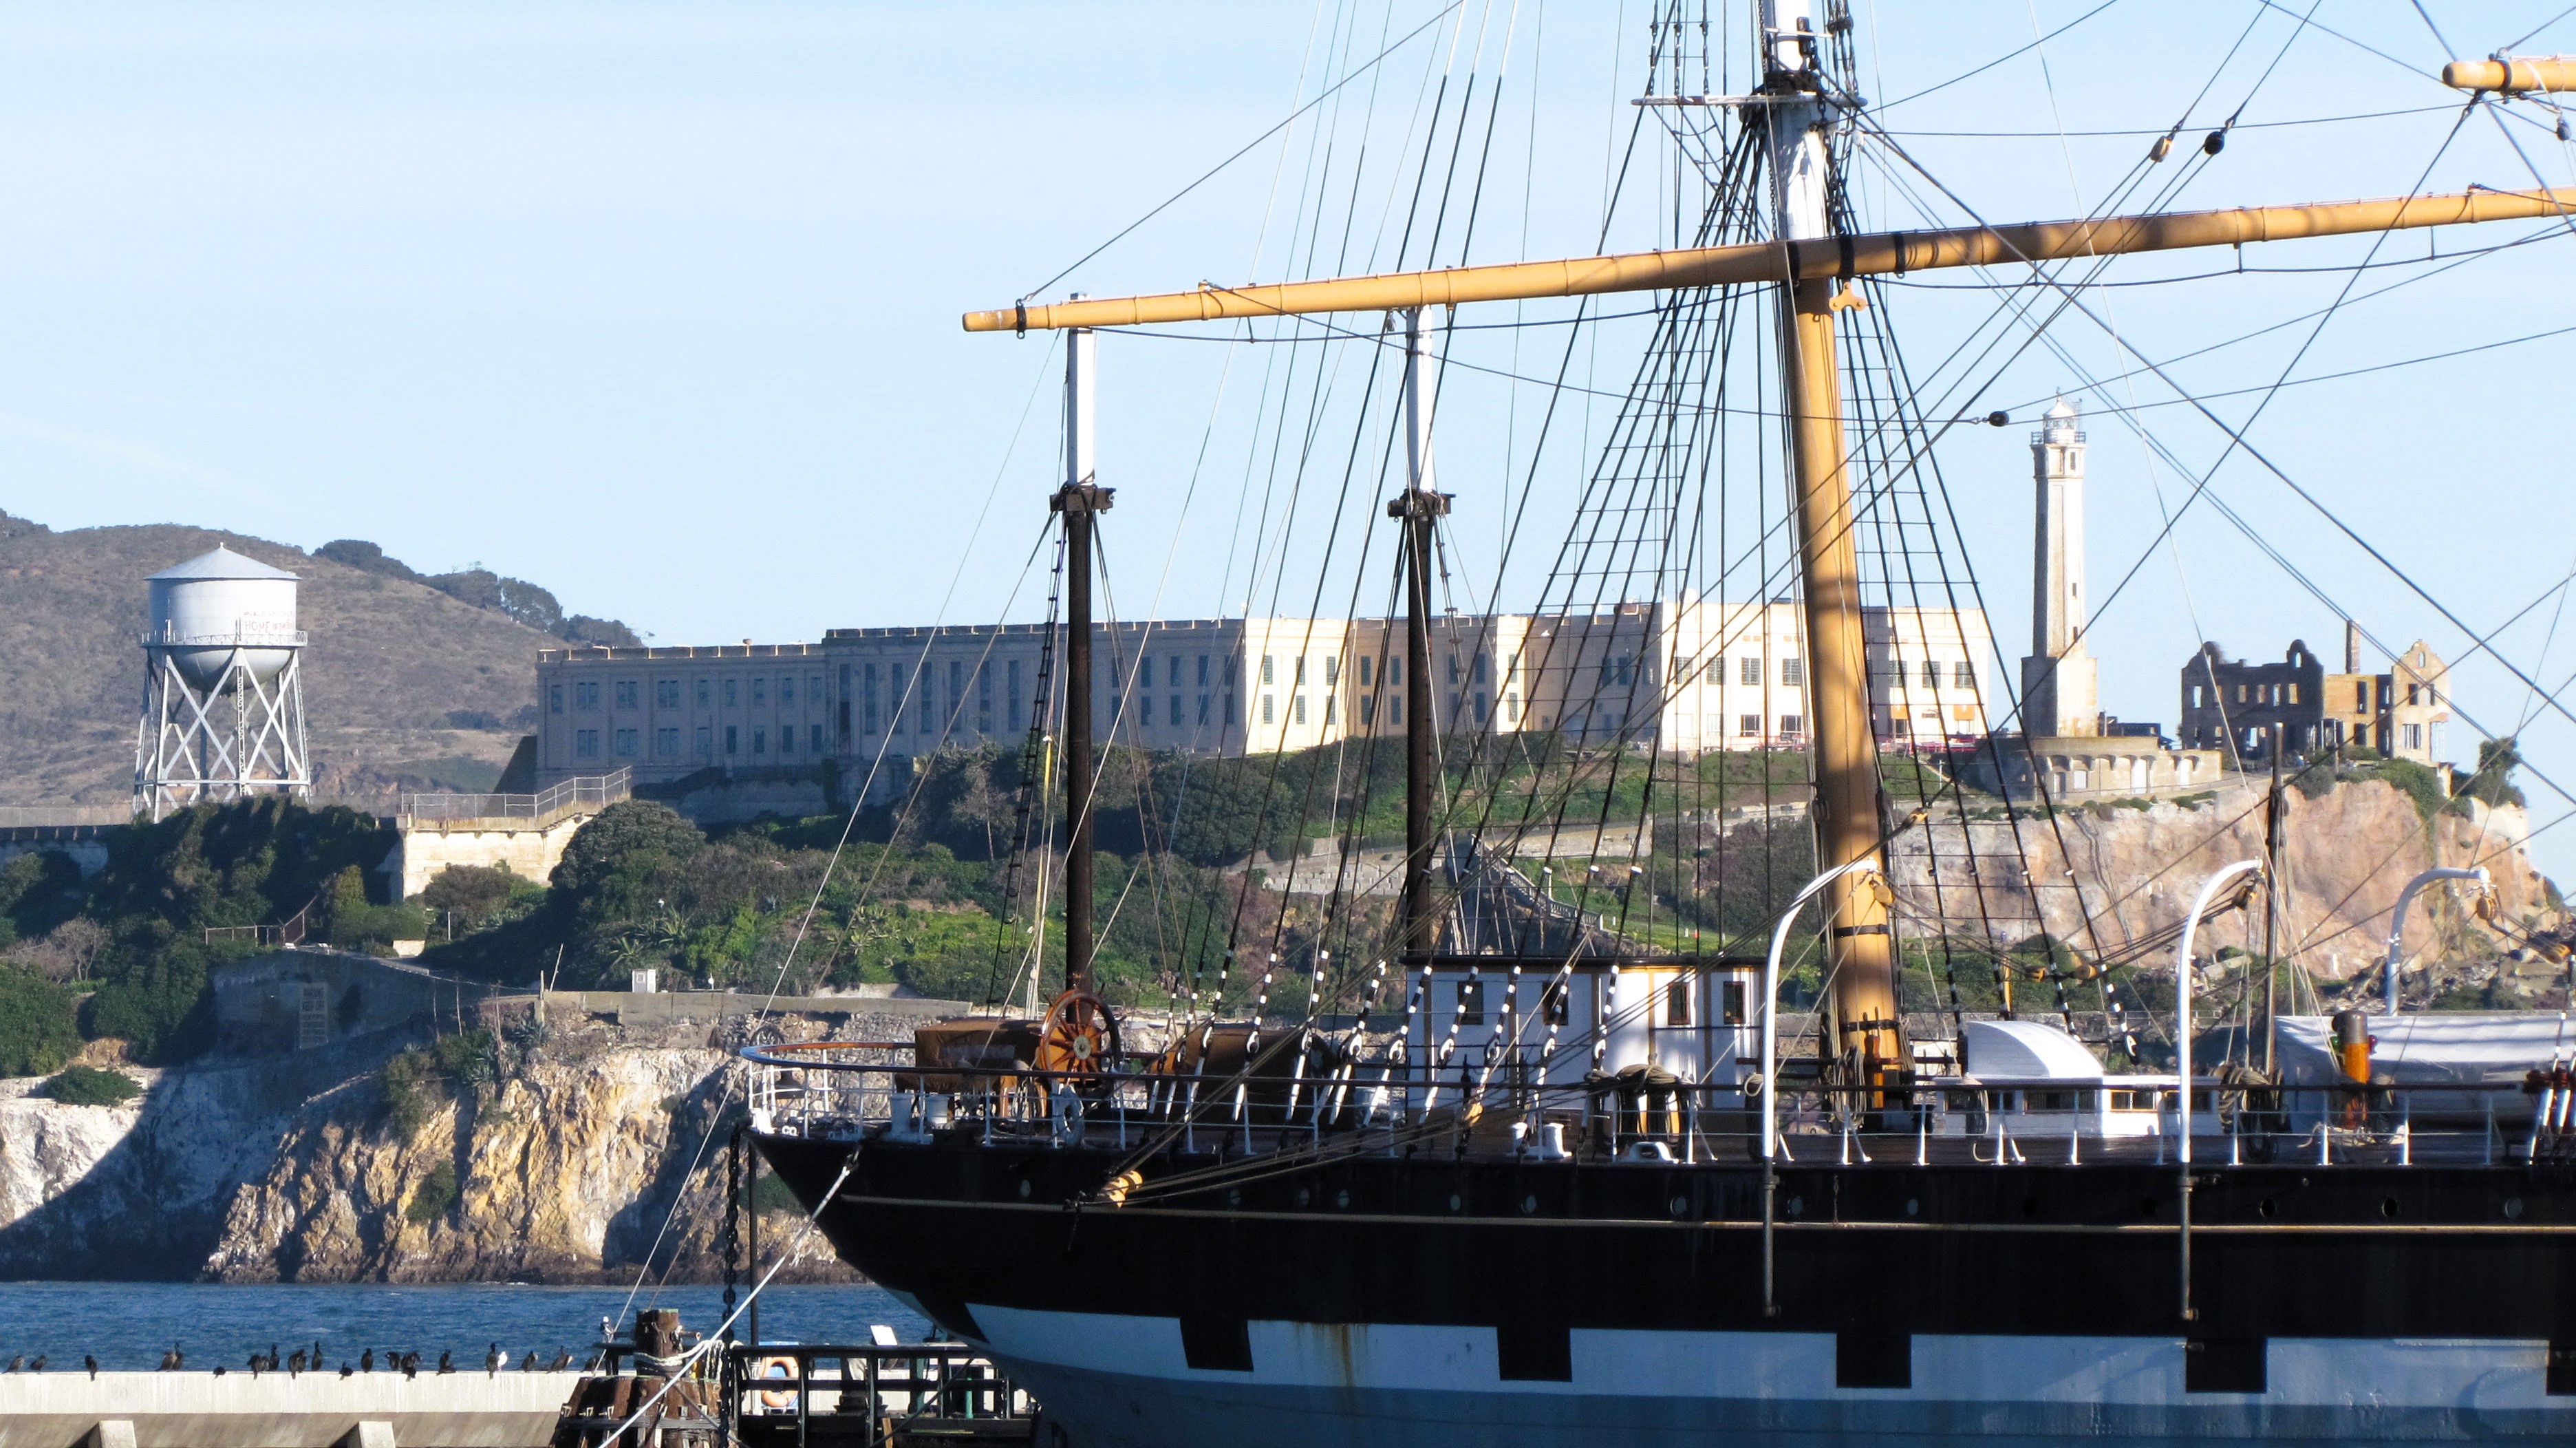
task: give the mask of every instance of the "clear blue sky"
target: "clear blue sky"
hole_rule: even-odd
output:
[[[931,622],[991,616],[1021,580],[1057,447],[1047,341],[963,335],[955,316],[1031,289],[1313,95],[1333,44],[1361,53],[1439,13],[1436,0],[1261,5],[22,5],[0,13],[0,507],[54,525],[195,521],[303,544],[364,536],[423,569],[483,562],[670,642],[815,638],[827,626]],[[2407,0],[2337,0],[2291,44],[2292,8],[2122,0],[2034,49],[1884,114],[1910,152],[1989,220],[2083,212],[2137,162],[2151,131],[2190,114],[2183,150],[2242,101],[2241,128],[2174,203],[2206,207],[2491,185],[2576,184],[2570,149],[2542,125],[2502,129],[2429,80],[2448,50],[2481,55],[2543,24],[2552,3],[2429,4],[2447,47]],[[1425,90],[1444,73],[1502,95],[1474,259],[1589,250],[1642,72],[1643,7],[1494,2],[1460,8],[1345,99],[1331,130],[1299,126],[1056,286],[1105,293],[1289,275],[1301,171],[1319,134],[1400,155]],[[2490,629],[2560,582],[2576,559],[2556,476],[2570,336],[2281,391],[2250,439],[2476,630]],[[1115,538],[1127,613],[1202,614],[1240,607],[1251,544],[1237,529],[1238,497],[1275,473],[1249,458],[1270,349],[1105,338],[1102,470],[1122,491]],[[2223,522],[2197,509],[2096,626],[2108,708],[2171,723],[2176,670],[2201,636],[2274,658],[2294,635],[2336,652],[2336,619]],[[2316,339],[2293,375],[2334,372],[2573,325],[2568,242],[2520,225],[2535,244],[2446,271],[2382,270]],[[1973,400],[2014,410],[2015,427],[1954,433],[1941,454],[2003,637],[2027,630],[2028,419],[2073,371],[2034,349]],[[2242,453],[2222,465],[2214,489],[2377,634],[2462,655],[2468,639]],[[1952,79],[2083,16],[2099,2],[1859,4],[1867,87],[1888,100]],[[2349,278],[2336,270],[2094,291],[2094,309],[2142,352],[2164,358],[2325,306]],[[1459,569],[1489,588],[1502,501],[1545,399],[1540,389],[1455,371],[1444,399],[1444,484],[1461,495]],[[2114,418],[2095,416],[2092,537],[2097,592],[2126,572],[2186,487]],[[2508,727],[2528,713],[2534,761],[2576,790],[2576,732],[2490,661],[2462,669],[2463,705]],[[2309,339],[2300,325],[2173,369],[2203,392],[2270,383]],[[1993,307],[1991,296],[1915,290],[1899,320],[1917,357],[1938,357]],[[1607,413],[1564,419],[1530,527],[1549,538]],[[2554,685],[2576,666],[2576,618],[2552,638],[2550,601],[2502,636],[2505,653]],[[2224,435],[2182,406],[2136,414],[2189,466],[2218,461]],[[1555,334],[1491,332],[1460,354],[1506,371],[1551,373]],[[2247,266],[2338,266],[2367,241],[2249,249]],[[2068,317],[2052,332],[2094,373],[2120,366],[2103,327]],[[1651,245],[1653,182],[1635,180],[1611,243]],[[1917,224],[1901,196],[1865,178],[1859,201],[1873,224]],[[2114,280],[2226,269],[2234,257],[2124,262]],[[1503,577],[1504,601],[1527,604],[1544,559]],[[1590,355],[1580,376],[1616,392],[1623,360]],[[2576,47],[2576,24],[2522,41],[2526,53]],[[1372,217],[1399,186],[1382,168],[1360,198]],[[2148,378],[2114,399],[2162,405],[2172,392]],[[2385,119],[2305,127],[2263,123],[2387,111]],[[2233,424],[2255,411],[2251,394],[2210,404]],[[2409,233],[2380,256],[2424,256],[2428,234]],[[2444,251],[2502,238],[2449,231]]]

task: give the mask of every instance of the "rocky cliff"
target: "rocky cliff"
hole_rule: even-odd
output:
[[[709,1046],[705,1029],[659,1036],[589,1024],[504,1052],[503,1070],[471,1086],[435,1081],[406,1108],[386,1069],[410,1040],[363,1041],[294,1056],[137,1074],[148,1090],[128,1109],[67,1106],[28,1094],[35,1082],[0,1083],[0,1277],[203,1278],[238,1281],[625,1281],[644,1269],[679,1280],[713,1280],[720,1272],[726,1134],[742,1112],[729,1052]],[[784,1275],[792,1281],[848,1276],[816,1237]],[[760,1235],[771,1257],[793,1236],[793,1219],[778,1213]]]
[[[2011,949],[2044,934],[2086,955],[2109,954],[2179,920],[2207,875],[2230,862],[2264,855],[2266,789],[2247,785],[2194,801],[2092,805],[2037,818],[1926,824],[1900,834],[1892,865],[1901,905],[1908,913],[1982,922],[1996,945]],[[2493,875],[2498,915],[2515,923],[2551,913],[2554,895],[2524,853],[2529,826],[2523,809],[2462,799],[2427,817],[2410,796],[2380,780],[2347,780],[2315,794],[2285,790],[2283,897],[2278,949],[2329,982],[2376,973],[2391,911],[2404,884],[2430,865],[2483,866]],[[2406,942],[2409,955],[2443,960],[2498,955],[2504,942],[2470,916],[2455,889],[2426,890],[2410,913]],[[2209,950],[2246,945],[2239,917],[2211,926]]]

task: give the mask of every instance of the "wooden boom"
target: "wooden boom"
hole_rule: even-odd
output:
[[[2516,94],[2535,91],[2552,92],[2576,90],[2576,62],[2564,57],[2508,58],[2477,61],[2454,61],[2446,64],[2440,75],[2444,84],[2458,89]]]
[[[1234,288],[1203,284],[1197,291],[1014,307],[966,313],[962,324],[970,332],[1122,326],[1318,313],[1384,311],[1485,301],[1577,296],[1701,286],[1784,282],[2202,247],[2576,214],[2576,187],[2521,192],[2482,189],[2416,197],[1889,233],[1490,265]]]

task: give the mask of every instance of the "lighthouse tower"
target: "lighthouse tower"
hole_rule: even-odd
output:
[[[2033,635],[2031,654],[2022,660],[2023,720],[2025,737],[2091,736],[2099,732],[2098,665],[2086,646],[2084,495],[2086,441],[2076,408],[2061,398],[2049,411],[2032,439],[2036,497]]]

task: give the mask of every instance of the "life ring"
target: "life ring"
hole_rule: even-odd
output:
[[[795,1360],[784,1357],[771,1357],[758,1361],[754,1373],[756,1380],[793,1379],[798,1376]],[[796,1400],[795,1391],[788,1389],[761,1390],[759,1399],[763,1407],[774,1410],[784,1410],[794,1407]]]

